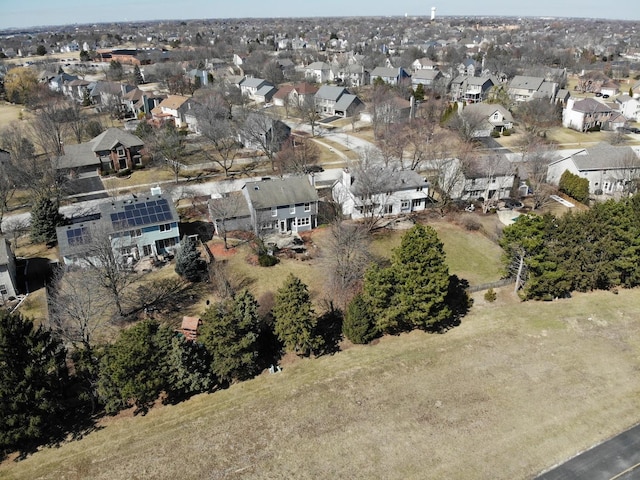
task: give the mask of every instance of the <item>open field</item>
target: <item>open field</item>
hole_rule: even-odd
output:
[[[0,477],[7,479],[39,479],[312,478],[404,478],[525,479],[638,422],[640,323],[640,290],[575,295],[572,299],[543,303],[521,303],[505,291],[499,291],[498,302],[487,305],[479,294],[472,310],[460,326],[441,336],[419,332],[381,339],[376,345],[352,347],[333,356],[285,363],[283,373],[262,376],[213,394],[198,396],[180,405],[155,408],[145,417],[128,418],[129,414],[104,421],[106,427],[59,448],[45,449],[19,463],[9,461],[0,466]]]
[[[28,115],[24,110],[22,106],[13,104],[6,102],[0,102],[0,129],[20,120],[22,116]]]

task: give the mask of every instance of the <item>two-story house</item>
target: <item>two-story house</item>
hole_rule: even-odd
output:
[[[370,81],[373,83],[378,78],[390,85],[406,85],[411,83],[411,74],[401,67],[397,68],[387,67],[375,67],[370,74]]]
[[[635,183],[636,188],[640,175],[640,159],[632,147],[626,146],[613,146],[606,143],[600,143],[593,147],[571,151],[558,151],[558,157],[549,163],[547,174],[547,181],[554,185],[558,185],[563,172],[568,171],[582,178],[589,179],[589,190],[590,194],[612,196],[629,190],[630,184]]]
[[[295,233],[311,230],[317,226],[318,203],[318,195],[316,189],[312,186],[307,177],[290,177],[278,179],[264,179],[260,181],[247,182],[241,189],[242,201],[236,192],[219,198],[211,199],[209,203],[209,212],[216,232],[220,234],[221,230],[253,230],[255,234],[272,233]],[[228,208],[232,201],[232,208]]]
[[[475,117],[480,117],[484,120],[473,134],[475,138],[489,137],[492,131],[497,131],[501,133],[506,129],[509,130],[513,128],[513,118],[511,112],[499,104],[474,103],[465,106],[463,112],[467,115],[471,115]]]
[[[276,91],[274,85],[270,82],[264,79],[252,77],[245,77],[239,84],[240,89],[242,94],[252,100],[265,102],[265,95],[269,95],[269,92],[272,92],[268,102]]]
[[[331,116],[335,116],[349,117],[354,115],[360,111],[363,107],[363,103],[357,96],[352,94],[344,87],[322,85],[313,98],[315,98],[316,112]]]
[[[450,95],[453,101],[458,101],[470,103],[475,103],[485,101],[491,89],[491,88],[498,83],[491,77],[476,77],[465,75],[456,77],[451,83],[450,90]]]
[[[372,172],[364,171],[357,173],[344,168],[341,178],[332,186],[332,197],[341,206],[343,215],[355,219],[360,219],[373,216],[383,217],[390,215],[398,215],[423,210],[429,202],[430,185],[425,178],[412,170],[391,171],[381,167]],[[375,176],[375,180],[371,181],[371,175]]]
[[[180,128],[187,127],[185,116],[190,107],[190,97],[179,95],[170,95],[164,99],[156,106],[152,108],[151,113],[153,120],[157,123],[163,123],[169,121],[174,122],[176,128]]]
[[[563,111],[562,122],[564,127],[583,132],[595,129],[603,128],[611,119],[614,113],[612,108],[607,105],[592,98],[587,98],[580,100],[576,100],[570,97]]]
[[[536,77],[517,75],[509,83],[507,90],[507,94],[516,102],[523,102],[532,100],[536,98],[548,98],[554,101],[558,88],[558,84],[554,82],[549,82],[543,77]]]
[[[640,98],[630,97],[627,94],[618,96],[616,99],[616,103],[620,105],[620,112],[626,119],[638,122],[640,122]]]
[[[324,62],[314,62],[307,66],[304,70],[305,74],[305,80],[312,82],[322,84],[333,81],[334,77],[334,71],[328,63]]]
[[[178,226],[179,218],[174,205],[170,197],[161,193],[155,194],[133,196],[123,199],[108,201],[100,204],[98,218],[80,219],[73,224],[56,228],[60,257],[65,264],[82,266],[89,262],[100,261],[101,255],[95,250],[101,246],[107,240],[114,257],[123,266],[131,265],[141,258],[162,255],[173,255],[180,241],[180,234]]]
[[[144,143],[139,137],[118,128],[113,127],[108,129],[87,143],[65,145],[63,154],[59,157],[52,159],[54,168],[64,172],[79,175],[101,171],[132,169],[137,166],[141,166],[145,163],[144,148]]]
[[[423,69],[415,71],[411,78],[412,87],[415,88],[421,83],[424,87],[430,88],[434,87],[438,81],[440,81],[444,78],[442,74],[439,70],[435,69]]]

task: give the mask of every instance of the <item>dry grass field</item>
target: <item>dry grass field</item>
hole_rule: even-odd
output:
[[[281,374],[265,374],[217,393],[198,396],[179,405],[156,407],[147,416],[131,418],[130,413],[104,420],[102,429],[58,448],[46,448],[21,462],[7,461],[0,466],[0,477],[7,479],[79,479],[320,478],[370,479],[375,478],[525,479],[638,422],[637,399],[640,392],[640,357],[640,290],[576,295],[571,299],[545,303],[521,303],[506,291],[499,291],[497,303],[487,305],[479,294],[473,308],[462,324],[442,336],[418,332],[381,339],[376,345],[352,347],[332,356],[287,362]]]

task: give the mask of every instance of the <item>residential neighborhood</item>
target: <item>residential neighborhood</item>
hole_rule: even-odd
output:
[[[286,5],[215,5],[216,15],[236,9],[230,18],[207,18],[191,4],[144,6],[150,19],[144,21],[138,4],[87,6],[97,20],[30,27],[0,27],[0,477],[17,478],[426,478],[502,479],[625,478],[637,469],[640,317],[640,33],[633,5],[601,10],[606,18],[587,18],[573,6],[560,5],[538,17],[518,5],[505,4],[501,16],[460,14],[460,5],[423,5],[418,13],[356,0],[350,4]],[[598,446],[611,438],[613,452],[597,458]]]

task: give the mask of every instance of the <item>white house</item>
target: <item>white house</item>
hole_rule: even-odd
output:
[[[640,123],[640,98],[632,98],[625,94],[620,96],[616,98],[616,103],[620,104],[620,112],[626,119],[635,121]]]
[[[636,182],[640,177],[640,160],[634,150],[627,146],[613,146],[606,143],[601,143],[593,147],[570,151],[559,151],[558,157],[549,164],[547,178],[549,183],[558,185],[562,174],[567,171],[589,180],[589,193],[597,195],[614,195],[625,191],[631,182]]]
[[[343,215],[356,219],[374,216],[398,215],[423,210],[430,201],[429,190],[430,186],[426,179],[413,170],[392,171],[379,167],[371,167],[356,173],[344,168],[341,178],[332,186],[332,195],[335,201],[341,205]]]
[[[513,128],[513,118],[511,114],[506,108],[499,104],[475,103],[466,106],[462,112],[469,115],[478,116],[485,120],[481,126],[473,133],[474,137],[478,138],[490,136],[491,132],[495,130],[502,133],[506,129],[508,130]]]
[[[594,128],[603,128],[610,120],[614,112],[609,106],[592,98],[587,98],[580,100],[576,100],[570,97],[563,111],[562,123],[564,127],[584,132]]]
[[[3,303],[11,298],[16,296],[18,292],[16,278],[16,260],[11,248],[9,240],[1,236],[0,237],[0,303]]]

